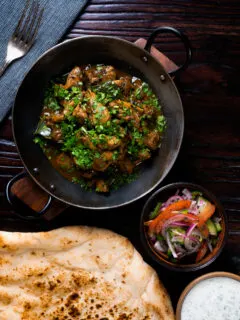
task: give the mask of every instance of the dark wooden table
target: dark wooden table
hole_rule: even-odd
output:
[[[188,282],[203,273],[218,270],[240,273],[240,92],[239,88],[240,46],[240,5],[239,0],[178,0],[174,1],[156,0],[92,0],[70,30],[66,33],[66,38],[95,34],[102,35],[114,35],[130,41],[134,41],[141,37],[147,38],[151,30],[158,26],[169,25],[180,29],[188,35],[194,49],[193,61],[190,67],[175,81],[182,98],[185,115],[185,132],[182,147],[178,158],[168,177],[163,181],[162,185],[175,181],[188,181],[198,183],[210,190],[220,199],[226,210],[229,220],[229,236],[225,250],[217,260],[210,266],[201,271],[182,275],[173,272],[169,272],[152,262],[143,250],[139,236],[139,217],[143,203],[146,199],[141,200],[134,204],[122,209],[100,213],[89,212],[72,208],[68,209],[51,223],[51,227],[67,224],[82,224],[95,225],[111,229],[128,237],[143,255],[145,260],[151,264],[158,272],[169,292],[175,307],[181,291]],[[13,140],[11,122],[10,117],[0,127],[0,213],[2,217],[1,228],[5,229],[22,230],[23,223],[11,217],[12,210],[5,197],[5,187],[10,178],[24,169],[19,157]],[[184,59],[184,51],[182,46],[174,36],[169,35],[156,38],[156,47],[178,64]],[[29,224],[29,228],[41,228],[41,226]]]

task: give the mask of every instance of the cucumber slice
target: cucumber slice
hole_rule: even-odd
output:
[[[202,196],[202,192],[198,191],[194,191],[190,194],[192,194],[192,198],[195,199],[197,199],[198,196],[202,197],[200,196]]]
[[[215,225],[211,219],[207,220],[206,224],[208,228],[210,235],[215,236],[217,236],[217,230]]]
[[[157,234],[156,237],[158,241],[163,241],[164,239],[165,238],[161,235]]]
[[[162,204],[163,203],[159,202],[151,213],[150,212],[149,219],[151,220],[155,218],[159,215],[159,210]]]
[[[219,222],[217,222],[216,224],[215,222],[215,227],[217,231],[218,232],[222,231],[222,228]]]
[[[168,249],[167,254],[169,258],[172,257],[172,253],[170,249]]]

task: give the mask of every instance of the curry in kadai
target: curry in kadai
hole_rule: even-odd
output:
[[[64,76],[51,82],[46,90],[43,107],[35,134],[34,142],[38,143],[54,167],[65,177],[73,182],[78,183],[83,187],[89,189],[93,188],[98,192],[108,192],[136,179],[138,165],[151,157],[153,152],[160,146],[162,135],[166,126],[166,121],[157,98],[147,83],[137,78],[119,71],[112,66],[99,64],[97,65],[77,66]]]

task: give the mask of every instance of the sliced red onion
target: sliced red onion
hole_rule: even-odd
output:
[[[175,242],[182,242],[184,238],[182,234],[181,235],[177,235],[172,237],[171,241],[174,243]]]
[[[169,248],[174,258],[177,258],[178,257],[177,253],[176,253],[174,248],[171,242],[170,237],[168,231],[166,235],[166,240]]]
[[[173,195],[175,196],[170,197],[164,204],[165,207],[169,206],[171,204],[180,200],[184,200],[183,199],[182,197],[178,195]]]
[[[178,255],[181,254],[187,253],[186,252],[186,251],[180,244],[174,243],[175,250]]]
[[[155,250],[161,252],[166,252],[167,251],[166,248],[164,248],[162,244],[158,241],[156,241],[154,245]]]
[[[174,219],[176,221],[189,219],[188,220],[195,222],[194,221],[198,220],[197,217],[193,217],[187,214],[186,215],[182,214],[176,214],[176,215],[168,220],[169,221],[170,219]]]
[[[155,235],[153,235],[149,236],[149,237],[152,243],[155,243],[157,239]]]
[[[186,237],[184,241],[184,245],[187,250],[192,253],[197,251],[199,248],[201,244],[200,241],[199,241],[196,239],[195,238],[193,242],[189,237]]]
[[[194,199],[192,202],[191,200],[191,204],[189,208],[189,212],[196,215],[199,214],[199,211],[197,207],[197,203]]]
[[[178,188],[175,194],[175,195],[179,195],[180,190]]]
[[[192,199],[192,195],[190,191],[186,188],[182,190],[182,194],[183,194],[185,199],[190,200]]]
[[[206,201],[200,198],[199,198],[197,202],[197,205],[199,208],[206,205]]]
[[[180,232],[179,232],[176,230],[173,232],[178,236],[182,237],[183,239],[188,238],[192,241],[198,241],[198,239],[194,238],[196,237],[186,236],[186,234],[184,234]]]
[[[197,223],[193,223],[189,228],[187,231],[186,236],[189,237],[194,229],[197,225]]]
[[[176,215],[171,218],[169,218],[163,225],[162,230],[162,234],[166,239],[166,231],[168,227],[171,227],[169,226],[173,224],[171,223],[175,223],[182,220],[186,219],[186,218],[192,221],[194,221],[194,218],[191,217],[187,215],[180,214],[176,214]]]
[[[182,222],[174,222],[170,224],[172,225],[170,226],[176,227],[174,226],[179,227],[177,226],[182,227],[188,227],[189,225],[189,224]]]
[[[197,216],[199,213],[200,212],[196,209],[197,210],[189,211],[188,210],[189,213]]]
[[[200,231],[198,230],[200,229],[195,228],[192,232],[192,236],[194,236],[195,237],[196,236],[200,238],[198,239],[202,239],[202,235]]]

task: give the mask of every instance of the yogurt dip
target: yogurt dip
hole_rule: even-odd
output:
[[[195,285],[188,293],[184,299],[181,310],[181,320],[240,320],[240,281],[227,277],[221,276],[202,280]]]

